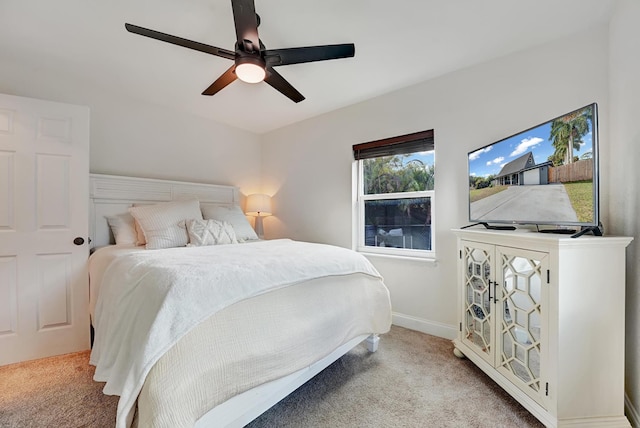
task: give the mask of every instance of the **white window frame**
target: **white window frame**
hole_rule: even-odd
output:
[[[382,194],[364,194],[364,171],[363,164],[364,160],[355,160],[357,172],[357,178],[355,181],[357,187],[356,198],[356,221],[355,229],[356,251],[363,253],[425,259],[435,259],[436,255],[435,248],[435,190],[431,190],[407,192],[386,193]],[[430,198],[431,220],[431,250],[421,250],[389,247],[365,246],[365,201],[373,200],[394,199],[411,199],[420,197],[426,197]]]

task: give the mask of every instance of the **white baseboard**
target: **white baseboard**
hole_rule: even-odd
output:
[[[428,334],[452,340],[457,337],[457,330],[455,326],[418,318],[407,315],[394,312],[392,315],[392,323],[395,325]]]
[[[625,413],[632,427],[640,427],[640,413],[633,405],[628,395],[625,392]]]

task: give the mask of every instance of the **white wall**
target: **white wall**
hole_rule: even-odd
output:
[[[467,152],[592,102],[598,102],[602,115],[600,121],[602,178],[606,190],[609,153],[607,117],[608,105],[608,27],[599,27],[563,40],[466,69],[278,130],[264,136],[263,161],[263,191],[274,194],[274,216],[264,220],[267,237],[288,237],[352,247],[352,144],[428,129],[435,129],[436,171],[435,235],[438,261],[435,265],[425,262],[377,257],[370,258],[382,274],[390,290],[396,323],[451,338],[456,328],[456,242],[449,229],[467,225]],[[607,205],[607,194],[603,191],[603,206]]]
[[[259,191],[261,170],[261,148],[259,136],[206,119],[161,107],[105,89],[99,82],[88,82],[68,78],[42,64],[35,65],[16,62],[0,55],[0,93],[36,98],[89,106],[90,110],[90,171],[97,173],[192,181],[239,186],[242,193],[247,194]]]
[[[627,250],[626,337],[626,360],[625,381],[627,414],[634,426],[640,426],[640,270],[638,266],[640,259],[640,220],[640,200],[638,196],[640,180],[640,173],[637,162],[640,157],[640,127],[638,126],[640,115],[640,58],[638,50],[638,41],[640,41],[640,3],[636,0],[623,0],[618,3],[610,24],[610,100],[611,150],[616,155],[611,157],[610,180],[609,190],[610,194],[609,214],[612,233],[636,237]]]

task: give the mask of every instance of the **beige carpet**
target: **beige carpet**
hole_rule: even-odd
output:
[[[378,352],[370,355],[362,344],[250,424],[249,428],[297,427],[427,427],[431,428],[450,427],[512,427],[522,428],[543,426],[499,387],[467,360],[454,358],[450,341],[394,326],[389,334],[382,335]],[[92,381],[93,367],[88,365],[88,352],[69,355],[0,367],[0,427],[112,427],[114,419],[116,399],[101,394],[102,384]]]
[[[95,367],[88,365],[89,351],[86,351],[0,367],[0,428],[45,427],[68,428],[75,427],[110,427],[114,426],[117,397],[102,394],[103,383],[97,383],[92,380]]]

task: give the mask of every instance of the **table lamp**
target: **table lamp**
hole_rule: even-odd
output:
[[[271,203],[271,196],[264,194],[252,194],[247,197],[246,206],[246,215],[256,216],[255,223],[255,229],[256,233],[260,239],[264,239],[263,222],[263,217],[268,216],[272,214]]]

